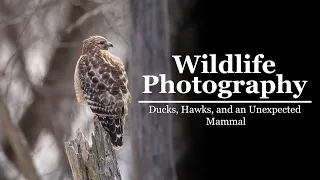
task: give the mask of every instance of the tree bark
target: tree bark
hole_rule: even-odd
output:
[[[82,132],[78,128],[77,133],[77,138],[68,142],[65,142],[65,148],[74,179],[77,180],[121,180],[121,176],[117,161],[117,158],[114,150],[111,144],[109,135],[105,131],[98,120],[95,120],[94,125],[94,133],[92,136],[92,147],[90,147],[88,142],[85,138]]]
[[[168,100],[171,98],[166,94],[159,94],[159,86],[153,86],[150,90],[155,92],[151,94],[141,94],[144,90],[144,79],[141,75],[153,75],[166,74],[168,80],[171,75],[170,71],[169,34],[167,15],[167,1],[151,0],[138,0],[132,2],[133,24],[134,32],[132,41],[132,58],[129,62],[129,88],[132,95],[132,101],[129,112],[132,130],[133,146],[135,162],[134,169],[135,175],[135,179],[144,180],[174,179],[174,174],[172,160],[170,129],[170,114],[149,114],[149,104],[138,104],[138,101],[145,100]]]

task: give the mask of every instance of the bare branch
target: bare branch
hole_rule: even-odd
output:
[[[96,15],[98,14],[108,6],[110,6],[110,4],[106,3],[103,4],[97,7],[91,11],[86,13],[79,18],[75,23],[71,24],[66,28],[66,32],[69,33],[73,30],[80,26],[87,20],[91,17]]]
[[[23,22],[27,17],[28,19],[32,16],[39,10],[41,9],[45,9],[51,7],[53,6],[51,5],[57,4],[57,3],[62,0],[51,0],[46,3],[41,5],[41,1],[39,4],[35,9],[26,10],[23,14],[21,14],[16,17],[9,19],[4,20],[6,21],[1,21],[0,24],[0,29],[1,29],[7,26],[12,25],[19,24]]]
[[[14,125],[10,119],[9,115],[8,110],[5,104],[2,100],[2,98],[0,95],[0,110],[1,118],[0,120],[3,126],[4,131],[6,135],[8,138],[9,142],[12,147],[15,154],[17,158],[18,165],[20,169],[24,175],[27,179],[39,180],[40,179],[37,173],[36,169],[32,163],[33,161],[30,155],[28,147],[24,145],[20,137],[20,134],[18,130]]]
[[[29,17],[26,22],[21,33],[19,35],[16,29],[12,26],[8,26],[7,31],[10,43],[14,45],[16,50],[12,56],[8,60],[4,70],[3,70],[4,72],[11,61],[14,61],[13,64],[17,63],[15,62],[18,61],[19,61],[22,66],[21,69],[22,76],[21,77],[30,85],[32,90],[36,93],[37,92],[36,89],[33,84],[28,77],[28,75],[26,71],[25,61],[24,57],[20,43],[20,41],[26,30],[31,18],[34,14],[39,8],[41,6],[42,0],[41,0],[33,12]],[[6,8],[4,2],[2,2],[1,10],[7,15],[10,14],[10,13],[7,7]]]

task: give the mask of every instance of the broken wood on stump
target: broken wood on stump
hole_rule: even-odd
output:
[[[88,142],[85,138],[82,132],[78,128],[76,139],[65,142],[65,148],[68,159],[72,172],[74,180],[121,180],[121,176],[117,161],[116,155],[110,141],[110,137],[102,127],[99,121],[95,119],[94,122],[94,134],[92,134],[92,147],[90,147]]]

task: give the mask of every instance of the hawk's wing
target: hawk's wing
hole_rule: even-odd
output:
[[[121,117],[127,114],[127,105],[130,100],[130,94],[127,88],[127,76],[122,62],[110,53],[106,51],[102,53],[97,53],[93,56],[89,56],[85,55],[79,59],[77,69],[78,67],[80,85],[83,92],[83,96],[86,100],[87,103],[93,112],[94,113],[101,116],[117,116]],[[77,98],[80,100],[83,98]]]
[[[84,93],[81,87],[81,84],[79,76],[79,63],[81,59],[86,58],[87,58],[82,55],[78,60],[76,66],[74,76],[74,85],[76,97],[78,102],[83,105],[84,104],[86,104],[86,99],[84,97]]]

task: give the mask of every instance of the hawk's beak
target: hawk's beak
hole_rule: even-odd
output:
[[[109,47],[113,47],[113,44],[111,42],[107,42],[107,46]]]

